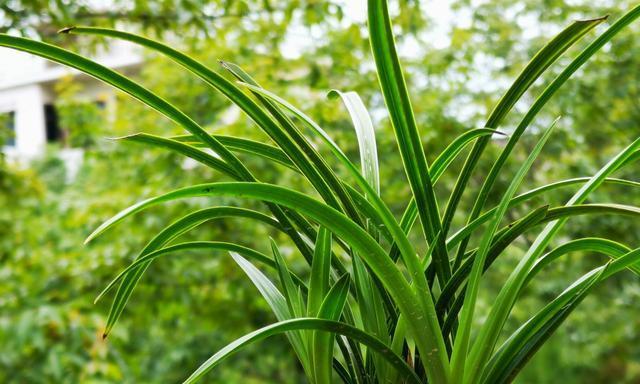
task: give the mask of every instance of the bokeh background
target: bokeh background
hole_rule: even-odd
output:
[[[61,135],[29,162],[3,156],[0,166],[0,383],[178,383],[210,355],[232,339],[275,320],[253,286],[225,254],[187,254],[159,260],[147,272],[111,336],[104,342],[100,336],[109,308],[109,298],[93,305],[94,296],[133,258],[155,232],[186,212],[222,201],[202,199],[168,204],[132,218],[86,247],[81,244],[88,233],[104,219],[140,199],[189,184],[224,179],[219,175],[163,151],[105,139],[142,131],[165,136],[182,133],[176,126],[124,95],[115,93],[115,113],[82,96],[85,83],[72,76],[60,78],[52,89]],[[357,91],[370,109],[375,122],[381,166],[382,196],[399,215],[407,203],[408,187],[397,156],[396,145],[378,87],[367,38],[365,1],[263,0],[0,0],[0,31],[42,39],[91,56],[110,47],[111,41],[56,35],[55,30],[71,24],[113,26],[165,40],[217,70],[219,58],[239,64],[267,88],[291,100],[319,122],[353,159],[357,159],[357,145],[348,115],[338,102],[325,99],[328,89]],[[572,20],[609,14],[611,23],[635,3],[627,0],[462,0],[436,1],[400,0],[391,2],[396,34],[425,148],[430,161],[458,134],[481,125],[502,93],[537,49]],[[640,134],[640,24],[634,24],[596,55],[542,111],[504,169],[496,188],[504,188],[535,139],[535,133],[559,115],[563,118],[523,187],[523,191],[556,180],[592,174],[615,153]],[[517,383],[640,383],[640,281],[626,272],[598,287],[524,370]],[[245,116],[236,112],[223,97],[174,64],[147,52],[139,52],[143,62],[130,71],[131,76],[185,111],[212,132],[267,141]],[[285,338],[274,338],[243,351],[206,378],[213,383],[298,383],[304,379]],[[514,311],[513,328],[582,273],[603,261],[594,254],[572,254],[545,271],[541,280],[530,287]],[[585,216],[571,220],[561,239],[589,236],[609,237],[637,248],[640,225],[635,219],[608,216],[597,220]],[[191,239],[233,241],[265,251],[272,232],[245,221],[225,220],[210,223],[185,236]],[[506,256],[489,271],[491,283],[483,287],[481,305],[485,308],[535,233],[529,233],[510,247]],[[592,34],[561,58],[518,104],[502,129],[510,131],[542,89],[596,34]],[[286,170],[247,157],[248,166],[265,180],[308,191],[308,186]],[[632,190],[607,185],[594,194],[591,201],[640,205],[640,196]],[[471,184],[478,187],[502,143],[498,139],[489,146]],[[456,162],[437,187],[443,199],[451,189],[462,161]],[[571,190],[530,202],[528,208],[564,202]],[[78,170],[71,169],[61,154],[70,149],[82,149]],[[287,259],[300,274],[306,273],[301,257],[291,250]],[[6,146],[12,141],[9,117],[5,116],[1,138]],[[638,165],[616,176],[638,180]],[[461,208],[467,209],[475,196],[470,194]],[[509,218],[516,219],[522,212],[514,211]],[[224,204],[241,204],[232,198]]]

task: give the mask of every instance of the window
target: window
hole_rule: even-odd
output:
[[[45,118],[46,134],[47,142],[52,142],[59,141],[62,137],[62,133],[60,129],[57,112],[54,106],[50,104],[46,104],[44,107]]]
[[[12,147],[15,146],[15,111],[9,111],[11,112],[0,113],[0,142],[4,142],[4,145]]]

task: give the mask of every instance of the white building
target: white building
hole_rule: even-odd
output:
[[[60,132],[55,111],[56,104],[54,86],[61,78],[74,75],[75,80],[83,83],[81,98],[87,101],[101,101],[109,110],[113,109],[115,91],[111,87],[70,68],[64,67],[44,59],[28,54],[5,48],[0,48],[0,114],[4,114],[3,119],[14,132],[13,138],[6,143],[3,151],[9,158],[24,159],[31,159],[43,154],[47,143],[59,139]],[[108,67],[123,72],[135,70],[142,60],[141,54],[129,44],[122,42],[114,42],[102,53],[97,54],[95,60]]]

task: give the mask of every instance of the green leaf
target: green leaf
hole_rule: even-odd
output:
[[[509,204],[510,208],[529,200],[544,193],[554,191],[557,189],[576,184],[583,184],[591,179],[587,177],[579,177],[581,178],[569,179],[560,181],[542,186],[523,193],[513,198]],[[497,207],[494,207],[486,212],[476,219],[462,228],[457,232],[447,239],[447,248],[451,249],[462,241],[474,231],[491,218]],[[634,187],[640,187],[640,183],[632,181],[607,177],[602,184],[611,184],[624,185]],[[559,207],[551,209],[553,215],[569,216],[564,214],[566,207]]]
[[[546,223],[553,222],[559,219],[566,219],[577,216],[584,215],[596,215],[613,214],[629,216],[638,216],[640,213],[640,208],[633,206],[618,204],[581,204],[577,205],[564,206],[547,209],[543,217],[536,222],[532,221],[528,222],[523,228],[519,234],[536,225]],[[496,237],[501,237],[512,231],[515,226],[519,223],[519,221],[509,225],[497,232]]]
[[[348,275],[343,275],[331,288],[325,297],[321,305],[318,315],[319,318],[331,320],[339,320],[346,302],[349,291],[350,280]]]
[[[272,127],[276,125],[263,110],[253,102],[250,98],[221,76],[195,60],[161,43],[129,33],[103,28],[72,27],[62,31],[66,33],[86,33],[123,39],[150,48],[166,55],[204,79],[208,84],[216,88],[250,116],[260,127]],[[164,101],[145,89],[131,89],[135,92],[128,92],[132,82],[120,75],[103,67],[98,71],[93,70],[92,65],[87,65],[86,61],[91,61],[70,53],[74,57],[62,63],[76,68],[84,72],[92,75],[128,93],[137,98],[143,97],[142,101],[173,119],[182,125],[204,143],[218,143],[216,139],[200,128],[193,131],[188,128],[196,124],[184,114],[176,112],[175,108],[166,106]],[[44,55],[49,53],[42,49],[40,55],[58,61],[53,58]],[[106,77],[102,74],[106,71],[110,74]],[[227,158],[221,153],[217,153],[222,157]],[[217,148],[211,148],[218,152]],[[79,63],[84,64],[79,67]]]
[[[239,160],[225,147],[214,138],[206,133],[198,124],[174,106],[155,94],[124,76],[93,61],[71,52],[48,44],[24,38],[0,34],[0,45],[30,53],[79,70],[100,80],[126,93],[150,107],[176,123],[191,133],[213,150],[237,172],[249,178],[249,173]]]
[[[376,192],[380,194],[379,168],[375,132],[370,116],[359,95],[355,92],[342,92],[338,90],[333,90],[328,93],[330,98],[340,97],[343,101],[352,119],[358,141],[362,174]]]
[[[213,135],[222,143],[232,150],[254,155],[284,165],[297,172],[300,172],[283,151],[270,145],[250,140],[220,135]],[[377,230],[381,232],[386,239],[391,240],[391,236],[383,221],[381,221],[378,211],[371,205],[363,202],[365,198],[351,186],[345,183],[344,187],[360,210],[377,225]],[[192,135],[173,136],[171,139],[182,142],[185,142],[193,146],[199,147],[204,145],[199,142],[195,142]],[[302,226],[304,230],[307,226]]]
[[[465,292],[464,287],[460,292],[459,297],[454,296],[460,285],[464,282],[471,271],[474,260],[475,250],[469,252],[461,267],[457,269],[443,289],[436,304],[437,311],[441,311],[448,307],[448,313],[442,328],[443,334],[448,335],[454,322],[456,321],[464,300]],[[534,210],[521,219],[509,225],[496,233],[487,257],[484,268],[486,270],[491,264],[504,250],[511,243],[528,229],[540,223],[545,217],[548,210],[548,206],[543,206]],[[453,305],[450,301],[454,299]]]
[[[498,103],[492,112],[487,122],[486,126],[496,128],[521,97],[540,76],[567,50],[594,28],[606,20],[609,16],[607,16],[590,19],[574,21],[551,40],[532,58]]]
[[[305,305],[302,298],[299,294],[298,288],[293,282],[292,275],[287,266],[285,261],[279,251],[277,245],[274,240],[270,238],[271,247],[282,288],[285,297],[292,317],[303,317],[305,314]]]
[[[243,180],[252,181],[256,180],[246,168],[230,151],[184,113],[160,97],[122,75],[88,59],[63,49],[44,43],[23,38],[0,34],[0,45],[30,53],[79,70],[104,82],[126,93],[150,107],[181,126],[205,143],[229,165]],[[269,206],[278,220],[286,228],[289,235],[306,257],[310,257],[307,246],[302,240],[280,208],[275,206]],[[121,313],[120,305],[114,301],[108,321],[107,332],[113,325]],[[133,286],[125,287],[130,292],[122,292],[122,296],[129,296]],[[245,96],[240,90],[236,91]]]
[[[429,243],[436,239],[436,234],[441,231],[441,224],[438,206],[429,173],[429,169],[412,108],[408,92],[396,50],[386,0],[368,0],[368,22],[371,46],[377,69],[378,76],[384,98],[393,126],[405,171],[415,200],[425,236]],[[440,242],[435,251],[433,257],[439,279],[442,285],[448,280],[451,272],[444,242]],[[447,364],[433,364],[428,357],[422,356],[428,361],[427,371],[428,377],[433,384],[446,381],[449,375]]]
[[[165,55],[198,76],[208,84],[218,90],[242,110],[264,131],[273,139],[307,178],[325,200],[334,207],[339,206],[332,192],[328,187],[321,175],[306,159],[301,150],[292,142],[290,138],[274,120],[248,96],[230,82],[204,65],[184,54],[164,44],[131,33],[103,28],[75,27],[63,30],[67,33],[84,33],[117,38],[129,41],[156,51]],[[269,206],[278,220],[288,229],[288,233],[309,262],[311,257],[308,246],[302,241],[284,214],[278,207]],[[196,135],[200,141],[206,143],[218,140],[202,131]],[[257,181],[242,165],[241,174],[244,181]],[[349,202],[349,197],[341,195],[341,185],[336,185],[336,190],[345,201]],[[238,168],[243,164],[237,163]]]
[[[239,175],[224,162],[213,156],[195,147],[188,144],[158,136],[145,133],[138,133],[122,137],[114,138],[114,140],[119,140],[146,144],[155,146],[160,148],[164,148],[181,154],[197,161],[209,167],[217,170],[235,179],[241,179]]]
[[[491,169],[484,182],[474,204],[469,220],[470,221],[474,219],[481,213],[488,196],[499,174],[502,167],[521,136],[540,111],[546,104],[573,74],[618,33],[640,16],[640,5],[635,7],[618,20],[601,35],[581,52],[547,87],[543,92],[536,100],[520,123],[512,134],[510,139]],[[466,247],[466,240],[459,249],[458,255],[461,255]]]
[[[605,269],[585,280],[585,284],[566,301],[562,307],[555,306],[553,301],[540,313],[547,312],[550,316],[547,317],[546,321],[540,321],[540,316],[524,326],[525,332],[518,332],[509,348],[513,354],[509,359],[510,361],[502,362],[498,360],[496,362],[490,361],[489,366],[489,383],[510,383],[515,375],[524,365],[537,350],[541,345],[568,316],[575,308],[586,296],[597,282],[601,279]],[[538,325],[535,331],[531,331],[534,325]]]
[[[578,184],[583,184],[589,181],[591,177],[582,177],[578,178],[573,178],[551,183],[534,189],[521,194],[515,197],[510,204],[510,207],[530,199],[543,193],[553,191],[557,189]],[[604,179],[603,184],[610,184],[634,187],[640,187],[640,182],[608,177]]]
[[[91,34],[116,38],[126,40],[161,53],[191,72],[222,93],[249,116],[262,129],[273,139],[307,178],[325,200],[335,208],[339,207],[334,195],[338,195],[352,218],[357,220],[357,211],[353,208],[348,195],[343,191],[341,186],[334,174],[327,166],[317,169],[306,159],[305,152],[316,166],[323,166],[322,160],[317,153],[297,130],[285,119],[279,119],[278,111],[270,108],[270,112],[276,113],[276,123],[264,110],[233,84],[209,68],[186,55],[162,43],[140,36],[126,32],[103,28],[75,27],[64,32]],[[318,171],[324,169],[324,174]]]
[[[606,255],[613,259],[618,258],[631,251],[629,247],[614,241],[608,239],[596,238],[583,238],[570,241],[559,246],[538,259],[531,269],[523,286],[523,288],[546,266],[555,260],[568,253],[579,251],[586,252],[584,251],[597,252]],[[640,276],[640,266],[635,265],[631,265],[629,270]]]
[[[311,269],[309,285],[309,291],[307,307],[307,315],[311,317],[317,316],[323,300],[329,289],[330,271],[331,243],[331,233],[324,227],[320,227],[315,243],[314,255]]]
[[[494,135],[509,136],[497,130],[486,128],[474,128],[466,131],[454,139],[438,156],[434,161],[430,170],[430,176],[434,185],[450,164],[463,150],[468,144],[479,138],[485,137],[487,138]]]
[[[280,149],[271,145],[247,139],[221,135],[211,135],[230,149],[234,151],[240,152],[261,157],[261,158],[281,164],[297,172],[300,172],[298,168],[294,165],[286,154]],[[200,147],[205,146],[192,135],[180,135],[171,137],[170,139],[186,143],[195,147]]]
[[[293,315],[290,310],[285,297],[265,275],[252,264],[237,253],[229,252],[233,259],[242,269],[247,275],[267,302],[279,321],[292,318]]]
[[[352,265],[354,280],[356,288],[358,307],[360,314],[360,320],[365,331],[385,343],[390,343],[387,322],[396,317],[395,309],[392,304],[387,312],[385,309],[385,303],[382,295],[386,293],[381,289],[378,289],[378,285],[374,281],[374,277],[370,274],[360,256],[357,254],[353,256]],[[373,361],[378,379],[384,381],[386,375],[388,371],[386,362],[378,356],[367,353],[367,360]]]
[[[234,260],[244,271],[259,291],[272,310],[279,321],[291,319],[295,317],[290,310],[287,300],[282,294],[265,275],[252,264],[237,253],[229,252]],[[306,340],[301,332],[290,332],[287,335],[308,377],[311,377],[311,373],[313,369],[308,354],[308,347]]]
[[[370,218],[376,222],[383,222],[388,226],[392,226],[395,219],[388,219],[393,217],[386,206],[378,196],[374,189],[338,146],[323,129],[308,116],[290,103],[277,95],[260,87],[247,83],[238,83],[249,89],[255,94],[259,95],[280,105],[286,109],[298,118],[310,129],[321,138],[335,156],[347,169],[354,178],[359,187],[364,191],[366,196],[369,196],[371,203],[375,209],[367,208],[367,212],[376,214]],[[367,207],[367,203],[359,199],[354,199],[360,208]],[[354,191],[350,195],[355,196]],[[345,185],[348,190],[350,189]]]
[[[315,331],[313,335],[312,347],[313,365],[314,376],[316,384],[331,384],[331,365],[333,353],[334,339],[335,337],[333,333],[320,332]],[[339,320],[348,295],[350,279],[348,275],[345,275],[338,280],[328,293],[323,302],[318,313],[318,317],[321,318],[335,321]]]
[[[557,118],[544,133],[525,161],[520,167],[503,195],[497,209],[483,234],[472,268],[467,285],[461,316],[460,324],[456,336],[451,360],[452,366],[451,383],[462,383],[465,373],[465,363],[471,336],[471,332],[477,297],[486,258],[494,236],[507,210],[510,201],[549,138],[558,120]]]
[[[406,323],[401,315],[397,321],[393,334],[391,346],[392,351],[397,354],[402,355],[403,350],[407,336]],[[388,382],[394,383],[399,382],[399,379],[396,371],[393,372],[396,374],[390,373],[388,377]]]
[[[274,101],[288,110],[297,117],[326,143],[331,151],[342,164],[346,166],[351,175],[355,177],[356,182],[365,192],[366,196],[373,196],[370,203],[353,188],[347,184],[343,184],[346,189],[361,212],[366,214],[378,227],[377,228],[382,234],[388,238],[391,236],[396,237],[400,234],[401,239],[405,246],[410,245],[404,234],[399,228],[398,225],[389,209],[381,199],[377,195],[371,186],[348,158],[323,129],[319,126],[309,117],[290,103],[276,95],[262,88],[246,83],[239,83],[243,86],[249,89],[253,92]],[[406,248],[406,255],[414,255],[415,253]]]
[[[272,324],[250,333],[240,338],[229,344],[215,354],[200,366],[184,383],[187,384],[193,383],[200,379],[208,372],[229,357],[237,352],[245,346],[254,342],[259,341],[273,335],[296,330],[311,330],[329,332],[345,336],[361,343],[379,354],[384,358],[395,368],[400,372],[402,378],[407,379],[409,383],[420,384],[421,381],[403,359],[391,351],[389,347],[374,337],[352,326],[345,323],[323,319],[311,318],[299,318]]]

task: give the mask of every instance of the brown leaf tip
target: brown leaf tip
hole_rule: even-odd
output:
[[[69,26],[64,28],[63,28],[58,31],[57,33],[64,34],[68,34],[73,30],[77,28],[74,26]]]
[[[602,22],[606,21],[609,17],[609,14],[607,14],[602,16],[593,18],[579,19],[575,21],[580,22],[587,23],[598,22]]]

